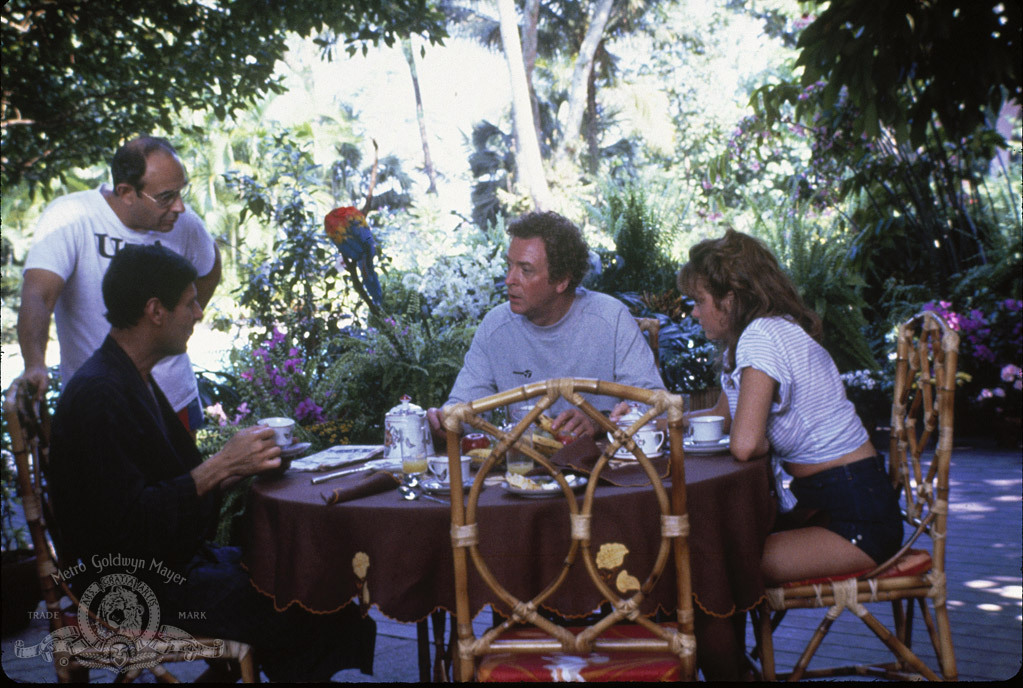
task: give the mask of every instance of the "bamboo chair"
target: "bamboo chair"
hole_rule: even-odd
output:
[[[172,634],[140,635],[141,649],[145,654],[144,668],[137,668],[138,663],[126,662],[123,643],[105,642],[86,634],[80,614],[80,601],[59,573],[75,563],[60,557],[65,550],[55,521],[45,475],[49,456],[50,420],[46,405],[36,401],[22,378],[13,381],[4,399],[4,409],[16,464],[18,489],[32,541],[42,593],[50,623],[49,639],[34,648],[24,648],[18,640],[15,650],[25,656],[32,653],[53,660],[58,681],[62,683],[89,682],[89,668],[104,668],[116,672],[115,682],[132,682],[146,669],[160,682],[177,683],[178,679],[162,665],[168,663],[213,658],[219,663],[209,668],[198,680],[237,680],[239,673],[243,682],[259,682],[251,646],[237,641]],[[118,632],[108,627],[89,610],[90,629],[102,628],[114,637]],[[71,602],[66,607],[62,604],[65,597]]]
[[[840,675],[867,675],[899,680],[914,678],[941,680],[911,649],[914,603],[918,603],[945,681],[956,681],[957,673],[946,603],[947,589],[945,563],[950,466],[953,437],[953,408],[959,338],[938,315],[928,311],[919,314],[899,327],[891,422],[890,477],[906,503],[902,513],[911,530],[900,551],[874,569],[841,577],[795,582],[768,590],[767,600],[757,615],[758,645],[765,680],[775,680],[772,633],[787,609],[824,607],[828,610],[792,672],[778,676],[789,680]],[[807,666],[835,619],[847,608],[859,617],[895,655],[895,662],[811,670]],[[893,609],[894,633],[886,629],[863,605],[890,600]],[[924,453],[933,438],[937,444],[929,461]],[[931,550],[921,549],[922,534],[930,538]],[[933,617],[926,603],[933,605]]]
[[[535,383],[468,403],[451,404],[444,411],[452,491],[451,510],[458,638],[454,675],[460,680],[551,680],[558,660],[568,661],[584,680],[651,680],[651,673],[663,680],[696,679],[694,622],[689,562],[688,526],[682,444],[682,401],[680,396],[594,380],[564,378]],[[568,504],[569,520],[560,527],[570,528],[572,541],[561,571],[554,581],[528,601],[517,599],[495,579],[477,546],[481,536],[477,516],[478,501],[485,477],[500,462],[509,447],[559,398],[565,398],[615,437],[593,469],[580,506],[561,472],[542,454],[529,448],[521,448],[558,481]],[[591,548],[589,523],[595,509],[594,492],[601,472],[621,445],[632,451],[650,478],[661,515],[661,540],[655,565],[639,591],[624,599],[602,580]],[[537,611],[556,592],[580,558],[589,578],[613,611],[600,620],[589,618],[574,628],[559,627]],[[667,410],[670,445],[670,498],[653,465],[631,438],[640,427]],[[491,594],[512,612],[510,618],[476,638],[473,632],[468,589],[470,560]],[[677,602],[675,623],[655,623],[638,613],[638,605],[646,598],[665,569],[670,554],[674,559]],[[498,438],[493,451],[480,468],[465,500],[459,457],[463,423]],[[631,427],[622,432],[579,393],[603,395],[649,404],[652,409]],[[534,409],[507,434],[478,415],[511,403],[536,398]],[[581,668],[579,661],[604,660]],[[543,654],[548,667],[534,661]]]
[[[657,371],[661,371],[661,366],[659,358],[659,334],[660,324],[658,318],[635,318],[637,324],[647,341],[652,351]]]

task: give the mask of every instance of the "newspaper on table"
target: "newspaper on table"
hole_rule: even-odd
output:
[[[383,453],[384,445],[337,445],[311,455],[292,461],[290,468],[293,471],[319,472],[354,464],[376,457]]]

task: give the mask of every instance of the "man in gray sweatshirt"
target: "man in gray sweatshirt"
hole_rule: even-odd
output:
[[[554,212],[531,212],[510,223],[507,229],[511,239],[507,257],[508,269],[505,281],[509,301],[488,312],[478,328],[447,403],[466,402],[529,383],[559,377],[593,378],[649,389],[664,389],[651,349],[625,305],[613,297],[579,287],[589,265],[587,247],[576,225]],[[581,411],[563,400],[554,405],[554,428],[570,434],[592,435],[597,429]],[[434,433],[442,433],[442,411],[433,407],[427,412]],[[589,400],[602,410],[610,403],[607,398],[594,397]]]

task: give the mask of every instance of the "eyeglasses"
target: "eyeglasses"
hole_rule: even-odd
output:
[[[183,197],[190,185],[186,183],[184,186],[177,190],[169,190],[156,195],[155,197],[141,190],[137,190],[137,193],[147,198],[156,204],[159,208],[164,209],[169,207],[175,203],[178,199]]]

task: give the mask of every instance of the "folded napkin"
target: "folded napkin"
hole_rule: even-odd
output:
[[[380,454],[384,449],[383,445],[337,445],[303,458],[294,460],[291,466],[292,471],[300,471],[313,472],[330,470],[346,465],[360,462]]]
[[[341,477],[343,484],[329,493],[321,493],[322,498],[328,506],[395,489],[400,481],[391,473],[386,471],[377,471],[369,474],[361,473]]]
[[[550,461],[556,466],[590,475],[603,451],[602,447],[591,437],[581,437],[556,452],[550,457]],[[602,470],[599,478],[601,482],[626,487],[649,485],[650,481],[639,462],[634,459],[621,460],[612,458],[611,463]],[[668,476],[669,463],[664,457],[649,457],[662,480]],[[547,472],[540,469],[543,474]]]

